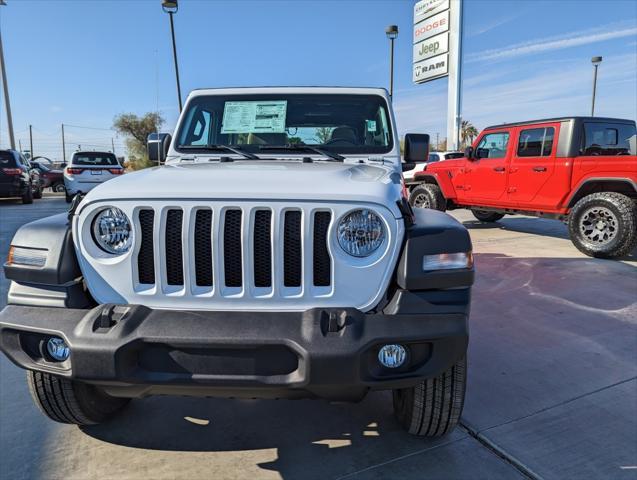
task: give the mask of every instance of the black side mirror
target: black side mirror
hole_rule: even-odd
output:
[[[166,133],[153,133],[148,135],[147,140],[147,148],[149,160],[153,162],[161,163],[165,162],[172,139],[171,135]]]
[[[470,146],[466,148],[464,153],[464,157],[470,160],[472,160],[473,159],[474,151],[472,147]]]
[[[489,149],[487,148],[477,148],[475,152],[474,158],[479,159],[484,158],[488,158],[489,156]]]
[[[407,164],[423,163],[427,161],[429,154],[429,135],[425,134],[406,134],[404,142],[404,157],[405,167],[403,167],[403,171],[412,169],[416,166],[409,168],[405,168]]]

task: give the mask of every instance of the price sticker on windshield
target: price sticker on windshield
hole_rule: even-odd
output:
[[[225,134],[248,133],[284,133],[285,129],[287,106],[287,100],[274,101],[233,101],[225,102],[221,133]]]

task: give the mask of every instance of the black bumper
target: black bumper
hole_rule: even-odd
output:
[[[437,376],[465,354],[468,342],[467,313],[405,314],[368,314],[352,309],[313,309],[303,312],[207,312],[155,310],[140,306],[111,307],[105,304],[89,310],[18,306],[10,305],[0,312],[0,349],[19,367],[46,372],[100,385],[113,396],[138,397],[153,394],[205,395],[210,396],[272,398],[321,397],[336,400],[358,400],[370,389],[388,389],[412,386],[424,378]],[[392,369],[381,367],[377,359],[378,349],[386,343],[400,343],[408,348],[408,360],[403,367]],[[71,358],[61,363],[52,361],[46,352],[45,343],[52,334],[64,338],[71,350]]]

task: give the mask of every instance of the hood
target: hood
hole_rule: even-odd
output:
[[[396,203],[401,197],[401,176],[389,166],[318,161],[311,163],[303,163],[299,161],[281,161],[257,160],[218,163],[181,163],[152,168],[128,174],[108,181],[91,190],[84,198],[87,202],[123,199],[223,199],[315,200],[367,202],[385,205],[397,213]]]

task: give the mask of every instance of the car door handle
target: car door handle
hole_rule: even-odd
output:
[[[496,172],[503,172],[505,171],[505,167],[493,167],[493,170]]]
[[[533,168],[534,173],[535,172],[544,172],[548,169],[546,167],[542,166],[537,166]]]

